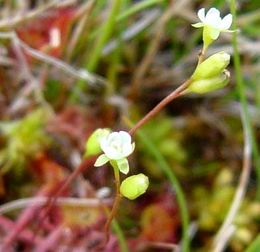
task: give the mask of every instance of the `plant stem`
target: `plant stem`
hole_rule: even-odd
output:
[[[86,169],[93,163],[93,158],[91,158],[86,160],[84,159],[83,159],[79,166],[69,175],[57,190],[52,197],[49,198],[46,203],[44,208],[40,211],[39,216],[42,212],[42,217],[40,218],[38,222],[38,226],[40,227],[41,225],[48,216],[49,213],[53,206],[57,200],[57,199],[68,187],[77,176]],[[38,232],[35,232],[35,237],[37,233]]]
[[[173,100],[183,94],[181,93],[188,87],[191,82],[191,79],[189,79],[186,81],[180,86],[166,97],[159,103],[149,112],[138,122],[135,125],[129,132],[130,135],[134,135],[136,131],[137,130],[144,124],[151,119],[159,112],[168,104]]]
[[[252,150],[253,154],[257,177],[257,186],[256,197],[259,201],[260,199],[260,161],[258,148],[257,143],[255,137],[253,126],[252,126],[250,117],[248,109],[248,104],[247,100],[245,87],[241,69],[241,65],[238,48],[237,38],[237,34],[238,33],[234,32],[232,41],[234,53],[234,60],[235,76],[237,84],[236,87],[240,98],[241,106],[241,112],[242,116],[244,119],[245,123],[245,127],[247,128],[249,136],[249,140],[252,146]],[[236,0],[231,0],[230,5],[231,13],[233,17],[233,26],[234,30],[237,30],[236,17]]]
[[[207,49],[207,45],[206,47],[204,43],[203,46],[203,47],[199,55],[198,62],[197,66],[202,63],[205,57],[205,56]]]
[[[116,214],[121,199],[120,188],[120,177],[119,170],[117,166],[112,164],[114,172],[115,181],[116,187],[116,196],[113,205],[112,209],[104,227],[106,239],[105,237],[105,244],[109,241],[110,231],[109,231],[111,223]]]

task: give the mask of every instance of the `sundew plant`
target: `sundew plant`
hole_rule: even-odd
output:
[[[116,187],[116,196],[111,213],[107,221],[105,230],[106,234],[106,243],[109,238],[109,227],[119,205],[120,196],[123,196],[131,200],[133,200],[145,193],[149,185],[149,178],[143,174],[132,175],[128,177],[121,183],[120,180],[120,172],[126,175],[130,172],[128,157],[134,152],[135,146],[131,138],[141,126],[151,119],[165,106],[174,99],[182,95],[189,93],[205,94],[217,90],[226,86],[229,82],[230,74],[226,68],[230,62],[230,55],[225,52],[218,52],[206,58],[205,57],[207,50],[212,43],[217,40],[221,32],[231,32],[230,28],[232,23],[232,15],[230,14],[221,19],[219,10],[212,8],[205,14],[205,9],[203,8],[198,11],[198,16],[201,22],[191,25],[197,28],[202,28],[203,47],[198,59],[198,63],[191,77],[175,90],[166,97],[134,126],[127,132],[123,131],[113,132],[109,129],[97,129],[90,137],[86,145],[86,156],[102,154],[97,159],[94,166],[99,167],[107,163],[113,167]],[[186,252],[189,251],[189,243],[188,230],[185,230],[181,247],[182,251]],[[176,197],[183,197],[182,193]],[[179,198],[179,202],[183,200]]]
[[[119,252],[151,252],[155,251],[194,252],[260,252],[260,157],[258,149],[260,117],[259,58],[259,4],[257,0],[247,1],[201,1],[143,0],[139,1],[117,0],[72,0],[20,1],[15,0],[0,2],[0,188],[0,252],[50,252],[54,251]]]

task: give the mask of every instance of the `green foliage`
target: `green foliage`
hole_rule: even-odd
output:
[[[156,118],[150,122],[146,125],[144,127],[146,133],[153,142],[156,143],[157,147],[161,154],[168,162],[172,164],[172,168],[173,167],[178,164],[179,165],[184,163],[187,159],[187,153],[184,147],[181,142],[181,136],[177,129],[174,126],[174,120],[172,121],[167,116],[163,116]],[[142,164],[145,168],[149,175],[154,177],[159,178],[163,177],[163,173],[162,173],[161,169],[158,169],[157,164],[153,161],[151,154],[142,143],[138,143],[137,147],[141,153],[141,160]],[[157,125],[160,125],[159,131],[158,129]]]
[[[6,144],[4,148],[0,151],[1,172],[5,173],[11,169],[19,170],[24,167],[28,160],[32,158],[40,151],[45,149],[50,143],[50,139],[44,130],[44,127],[50,115],[48,110],[38,109],[30,113],[22,119],[12,122],[5,122],[0,125],[1,129],[6,140]]]
[[[260,235],[258,235],[255,239],[245,251],[246,252],[259,252],[260,250]]]

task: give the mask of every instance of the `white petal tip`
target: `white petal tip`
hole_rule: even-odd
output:
[[[205,21],[205,8],[201,8],[198,12],[197,14],[200,20],[203,22]]]

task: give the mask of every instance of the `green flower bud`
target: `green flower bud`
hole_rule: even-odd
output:
[[[220,52],[211,56],[204,61],[200,64],[197,67],[191,78],[194,80],[207,79],[212,78],[217,75],[221,74],[223,71],[228,65],[230,61],[230,55],[224,52]]]
[[[110,134],[111,130],[106,128],[104,129],[98,129],[94,131],[88,139],[85,146],[85,157],[88,157],[97,155],[101,153],[102,151],[100,146],[100,142],[101,138],[105,137]]]
[[[125,197],[131,200],[133,200],[145,193],[149,185],[149,181],[148,177],[141,173],[140,174],[131,176],[125,179],[121,184],[120,189],[120,193]]]
[[[214,91],[223,87],[227,85],[229,81],[230,75],[230,73],[226,70],[224,70],[221,74],[211,78],[206,79],[202,79],[193,81],[187,89],[188,92],[192,92],[200,94],[208,93],[209,92]]]

